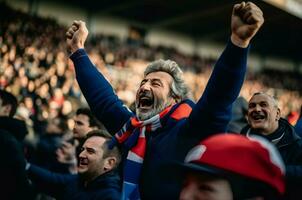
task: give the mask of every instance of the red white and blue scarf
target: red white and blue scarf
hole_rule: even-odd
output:
[[[192,109],[192,101],[186,100],[182,102],[173,106],[168,107],[160,113],[156,115],[151,118],[144,121],[140,121],[135,117],[131,117],[124,125],[121,130],[116,133],[111,142],[110,147],[111,149],[114,145],[121,144],[127,149],[129,149],[128,153],[127,158],[124,164],[124,170],[122,198],[124,200],[134,200],[140,199],[138,184],[142,166],[144,159],[146,148],[147,141],[146,140],[146,134],[150,134],[159,128],[163,127],[169,119],[173,119],[177,121],[184,118],[188,117]]]

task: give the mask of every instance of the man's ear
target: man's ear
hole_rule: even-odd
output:
[[[176,96],[172,91],[172,95],[171,96],[173,100],[171,101],[173,101],[172,104],[175,104],[181,102],[181,96],[180,98],[177,94]]]
[[[104,165],[104,170],[105,172],[110,171],[116,166],[117,161],[116,157],[111,157],[113,156],[105,158]]]
[[[280,108],[277,108],[277,110],[276,121],[278,121],[279,120],[281,116],[281,112]]]
[[[93,130],[97,130],[100,129],[96,126],[92,126],[91,129]]]
[[[181,98],[179,96],[175,96],[177,97],[174,97],[175,103],[180,103],[181,102]]]

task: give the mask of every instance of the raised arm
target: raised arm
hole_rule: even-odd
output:
[[[243,83],[246,70],[248,49],[251,40],[263,23],[264,21],[261,10],[254,4],[250,2],[247,3],[243,2],[240,4],[236,4],[233,9],[231,24],[231,28],[232,32],[231,37],[231,41],[228,42],[227,46],[215,65],[215,67],[209,80],[205,90],[202,96],[194,108],[187,122],[187,129],[186,134],[195,134],[194,137],[199,140],[213,133],[225,132],[231,117],[231,108],[233,103],[238,96]],[[195,137],[196,133],[202,133]]]
[[[84,95],[92,111],[97,117],[106,127],[110,133],[114,133],[118,131],[124,123],[128,120],[132,113],[125,107],[123,105],[122,101],[118,99],[113,90],[110,84],[91,62],[87,54],[84,49],[84,44],[88,35],[88,31],[86,27],[85,22],[79,21],[75,21],[72,25],[68,30],[66,34],[67,40],[67,44],[68,48],[72,54],[71,54],[70,58],[73,62],[75,67],[76,77],[82,92]]]

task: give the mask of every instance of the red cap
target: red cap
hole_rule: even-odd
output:
[[[280,155],[276,148],[268,141],[258,136],[248,138],[244,136],[236,134],[217,134],[219,135],[212,136],[204,140],[187,154],[183,167],[190,168],[196,170],[214,173],[218,171],[211,170],[211,166],[216,169],[217,169],[239,175],[251,179],[260,181],[269,185],[281,194],[285,193],[285,183],[284,179],[285,175],[285,168]]]

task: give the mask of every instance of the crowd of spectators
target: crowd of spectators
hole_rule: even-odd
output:
[[[65,45],[65,37],[66,27],[61,26],[54,20],[30,15],[12,9],[2,3],[0,9],[0,88],[11,92],[18,97],[20,103],[17,116],[25,120],[34,133],[42,134],[46,124],[56,118],[67,119],[66,123],[70,130],[72,120],[67,121],[77,108],[86,103],[82,95],[74,76],[73,67],[69,60]],[[123,40],[113,36],[94,35],[89,38],[87,49],[93,61],[115,88],[117,94],[129,106],[134,102],[136,88],[132,86],[138,83],[148,62],[159,58],[175,60],[183,68],[185,78],[191,89],[195,100],[202,93],[209,77],[212,67],[216,58],[202,58],[195,55],[184,55],[175,49],[160,46],[152,47],[140,40],[129,39]],[[298,112],[302,101],[301,94],[301,85],[297,83],[301,75],[291,74],[284,77],[284,73],[274,71],[273,77],[271,72],[267,72],[250,75],[244,84],[241,94],[244,98],[249,99],[255,91],[268,90],[280,100],[280,107],[285,117],[294,112]]]

